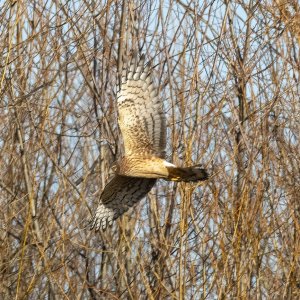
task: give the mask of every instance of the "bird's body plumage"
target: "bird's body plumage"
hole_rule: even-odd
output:
[[[122,82],[117,97],[118,117],[119,115],[118,123],[123,137],[124,145],[124,155],[115,165],[116,169],[114,177],[108,183],[105,187],[100,197],[100,202],[91,223],[91,228],[100,229],[104,229],[131,207],[144,197],[151,189],[158,178],[176,181],[197,181],[207,179],[208,175],[204,169],[197,167],[178,168],[174,165],[164,160],[165,156],[166,138],[166,119],[163,109],[163,105],[158,96],[158,92],[152,81],[149,66],[145,66],[143,54],[138,62],[137,55],[134,55],[129,66],[125,66],[122,73]]]

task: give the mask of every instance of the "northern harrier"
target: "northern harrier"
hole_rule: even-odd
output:
[[[94,215],[91,222],[91,229],[104,229],[136,203],[146,196],[156,182],[157,178],[174,181],[185,181],[185,182],[206,180],[208,175],[205,169],[195,166],[182,168],[165,161],[166,132],[166,119],[164,114],[162,101],[158,98],[158,91],[152,81],[149,66],[145,66],[145,58],[143,54],[138,61],[137,55],[133,55],[130,64],[123,69],[122,76],[122,81],[117,96],[117,104],[119,117],[118,122],[123,137],[125,154],[114,164],[115,174],[105,187],[100,197],[100,202]]]

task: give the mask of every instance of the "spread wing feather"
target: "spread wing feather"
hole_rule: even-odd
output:
[[[145,66],[143,56],[138,60],[135,54],[128,65],[122,70],[122,82],[117,97],[117,102],[119,117],[119,125],[123,136],[125,152],[125,156],[133,156],[137,157],[150,156],[155,156],[164,158],[165,154],[166,138],[166,122],[164,113],[162,103],[158,98],[158,93],[151,80],[151,75],[149,70],[149,66]],[[91,228],[100,229],[104,229],[136,203],[142,199],[151,190],[157,179],[147,178],[129,177],[116,174],[112,179],[105,187],[100,197],[100,203],[91,222]]]
[[[122,73],[122,81],[120,89],[117,95],[117,102],[119,117],[119,124],[124,142],[125,152],[125,156],[138,156],[145,155],[156,156],[164,158],[165,154],[166,138],[166,121],[162,102],[158,97],[158,92],[151,80],[151,75],[149,70],[149,66],[144,66],[144,56],[143,54],[138,62],[137,55],[134,55],[129,66],[125,66]]]
[[[93,218],[91,222],[91,229],[95,228],[96,231],[100,229],[105,230],[107,226],[112,225],[112,222],[120,216],[136,203],[144,197],[151,189],[155,183],[157,179],[151,179],[131,177],[123,176],[119,175],[115,175],[109,183],[105,187],[100,197],[100,203]]]

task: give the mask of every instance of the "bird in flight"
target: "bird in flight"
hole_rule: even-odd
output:
[[[106,185],[100,197],[99,204],[91,221],[91,229],[95,228],[96,231],[100,229],[105,230],[107,226],[111,226],[114,221],[143,198],[147,195],[158,179],[164,179],[170,181],[179,181],[188,182],[203,181],[208,179],[208,174],[206,170],[198,166],[186,167],[178,167],[171,163],[165,160],[166,134],[166,119],[162,102],[158,96],[158,90],[155,86],[151,78],[151,71],[149,65],[145,65],[145,56],[141,54],[140,59],[135,53],[128,64],[123,68],[120,87],[117,96],[118,122],[122,134],[124,145],[124,156],[114,163],[113,168],[115,172],[113,177]]]

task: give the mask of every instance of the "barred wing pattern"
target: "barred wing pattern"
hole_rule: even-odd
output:
[[[164,158],[165,154],[166,138],[166,122],[164,113],[162,103],[158,98],[158,93],[151,80],[151,75],[149,70],[149,66],[144,67],[144,56],[143,54],[138,62],[137,55],[134,55],[129,65],[123,69],[121,86],[117,96],[117,103],[119,119],[119,125],[123,138],[124,143],[125,157],[138,157],[142,165],[145,157],[153,156],[157,157]],[[91,228],[100,229],[105,230],[107,226],[113,224],[111,223],[144,197],[151,190],[157,179],[123,176],[117,173],[105,187],[100,197],[100,202],[91,223]],[[126,174],[130,175],[130,170],[134,169],[135,165],[129,165]]]
[[[112,222],[120,216],[136,203],[146,196],[156,182],[156,179],[151,179],[131,177],[116,175],[106,186],[100,197],[101,201],[91,222],[91,228],[95,228],[97,232],[100,229],[105,230],[107,226],[113,225]]]
[[[129,68],[125,67],[122,73],[122,83],[117,96],[117,101],[119,117],[119,125],[123,136],[125,151],[125,156],[135,156],[151,155],[164,158],[165,154],[166,138],[166,121],[162,101],[159,101],[158,92],[151,80],[151,75],[149,71],[149,65],[145,67],[143,54],[138,62],[135,55],[132,60]]]

